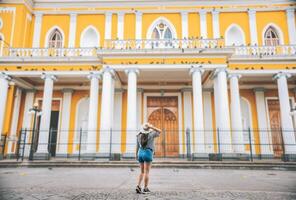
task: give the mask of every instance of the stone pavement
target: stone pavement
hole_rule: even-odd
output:
[[[66,199],[80,200],[97,199],[141,199],[145,200],[168,199],[207,199],[211,200],[252,199],[256,200],[267,199],[276,199],[280,200],[291,199],[296,199],[296,175],[295,171],[239,170],[215,169],[174,169],[156,168],[151,170],[151,181],[150,188],[153,192],[148,195],[139,195],[135,194],[134,189],[139,170],[130,168],[4,168],[0,170],[0,200],[33,199],[63,200]]]

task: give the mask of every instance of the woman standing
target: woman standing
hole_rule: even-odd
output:
[[[151,168],[151,164],[153,160],[153,155],[155,147],[154,146],[154,139],[160,135],[161,131],[161,130],[148,123],[143,124],[143,125],[141,130],[137,136],[137,144],[136,153],[137,151],[136,157],[140,164],[141,172],[138,179],[138,184],[136,188],[136,192],[139,193],[149,193],[150,191],[148,188],[149,176],[149,172]],[[144,187],[143,192],[141,188],[141,183],[143,179],[144,177]]]

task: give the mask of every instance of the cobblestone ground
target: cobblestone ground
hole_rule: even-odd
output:
[[[33,199],[63,200],[66,199],[81,200],[96,199],[135,199],[152,200],[165,199],[169,200],[174,199],[208,199],[212,200],[249,199],[259,200],[264,199],[268,200],[273,199],[283,200],[288,199],[296,199],[296,173],[289,171],[226,170],[186,169],[152,169],[150,188],[153,192],[148,195],[137,195],[134,191],[135,184],[139,170],[126,168],[31,168],[17,168],[11,169],[0,169],[0,200]]]

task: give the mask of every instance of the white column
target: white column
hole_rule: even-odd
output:
[[[141,118],[142,114],[142,106],[143,104],[142,99],[142,95],[144,90],[141,88],[140,87],[137,91],[137,124],[138,130],[141,128],[142,124]]]
[[[213,126],[212,105],[212,100],[211,96],[212,94],[212,90],[207,90],[203,92],[203,98],[204,106],[203,108],[205,112],[204,113],[204,126],[205,140],[206,146],[205,146],[207,154],[208,153],[214,153],[214,143],[216,143],[216,141],[214,141]]]
[[[201,10],[200,12],[199,10],[200,20],[200,33],[202,38],[205,39],[208,37],[207,34],[207,21],[206,17],[207,13],[205,10]]]
[[[102,154],[107,154],[108,156],[110,149],[110,137],[111,131],[110,133],[112,126],[113,112],[114,103],[113,105],[114,86],[113,82],[114,82],[115,71],[113,69],[109,68],[105,68],[103,72],[102,92],[101,111],[100,134],[100,138],[99,153]]]
[[[39,133],[38,146],[36,154],[42,154],[46,156],[47,156],[48,152],[48,143],[50,127],[51,111],[52,104],[53,90],[54,82],[57,78],[53,75],[49,74],[43,74],[41,78],[45,81],[44,85],[44,89],[42,103],[42,113],[40,121],[40,128]]]
[[[137,11],[136,14],[136,40],[141,40],[142,38],[142,17],[143,13],[139,11]]]
[[[121,89],[115,89],[114,102],[114,108],[113,115],[114,117],[112,129],[112,153],[121,153],[121,141],[122,125],[121,127],[122,119],[122,96],[123,90]]]
[[[286,10],[287,19],[289,35],[289,40],[290,44],[294,44],[295,46],[296,42],[296,33],[295,16],[295,10],[294,8],[290,8]]]
[[[213,35],[214,39],[217,39],[221,37],[220,34],[220,30],[219,15],[219,11],[212,11],[212,17],[213,31]]]
[[[294,123],[294,129],[296,129],[296,115],[296,111],[294,111],[295,114],[293,115]],[[296,88],[293,89],[294,95],[296,98]],[[296,106],[296,101],[295,103],[296,100],[296,99],[295,99],[293,107],[295,110]]]
[[[99,81],[101,77],[101,73],[93,73],[95,72],[88,74],[88,78],[90,79],[90,97],[89,108],[88,125],[88,129],[87,140],[86,151],[85,153],[93,157],[96,152],[97,132],[98,112],[98,108],[99,88]]]
[[[73,48],[75,47],[76,31],[77,18],[77,14],[73,13],[71,14],[70,15],[70,20],[69,35],[69,39],[68,46],[69,48]]]
[[[184,125],[183,129],[185,132],[185,141],[180,142],[180,143],[184,143],[185,147],[185,152],[183,152],[184,156],[187,152],[187,144],[190,142],[190,152],[193,153],[194,151],[194,145],[193,137],[194,131],[192,125],[193,124],[192,120],[192,89],[188,88],[185,88],[181,90],[183,93],[183,100],[184,100],[183,104],[184,108],[183,107],[184,117]],[[188,137],[187,139],[186,130],[189,129],[190,131],[190,133],[189,138]],[[188,139],[190,140],[189,142]]]
[[[215,89],[217,90],[217,95],[219,96],[214,100],[218,100],[217,104],[218,106],[217,113],[216,113],[218,117],[217,118],[218,122],[217,123],[217,128],[219,128],[220,147],[221,153],[232,153],[231,142],[230,122],[229,107],[228,95],[227,80],[227,76],[226,69],[217,69],[215,72],[215,77],[217,81]]]
[[[202,74],[204,70],[200,68],[193,68],[189,71],[192,76],[193,97],[193,111],[194,117],[193,115],[194,125],[195,145],[194,149],[194,153],[205,153],[205,144],[204,129],[203,108],[202,86]]]
[[[281,122],[282,133],[283,137],[283,141],[285,145],[285,153],[288,154],[296,154],[296,147],[295,134],[291,114],[290,116],[291,109],[289,97],[289,93],[288,89],[287,78],[291,77],[291,75],[286,73],[281,73],[281,72],[277,74],[273,77],[277,80],[278,92],[280,106]]]
[[[135,155],[136,141],[136,135],[138,131],[137,126],[137,75],[139,74],[139,70],[135,69],[129,69],[125,70],[125,72],[128,76],[128,85],[127,106],[127,122],[126,143],[126,154],[130,156],[131,156]]]
[[[257,111],[258,125],[260,141],[260,147],[261,155],[271,155],[273,154],[273,150],[271,145],[272,143],[272,141],[270,137],[270,133],[266,130],[270,129],[268,127],[267,114],[265,98],[265,93],[264,95],[265,89],[263,88],[255,88],[254,91],[255,92],[256,106]]]
[[[107,12],[106,14],[105,12],[105,40],[111,39],[112,23],[112,14],[111,12]]]
[[[5,115],[7,99],[8,92],[9,82],[11,79],[10,77],[5,74],[1,73],[3,74],[0,74],[0,107],[0,140],[1,142],[1,137],[4,126]]]
[[[42,24],[42,20],[43,14],[41,13],[36,13],[35,16],[34,32],[33,35],[33,42],[32,47],[35,48],[39,48],[40,46],[40,39]]]
[[[231,104],[230,102],[231,110],[231,120],[232,136],[233,148],[235,153],[245,153],[245,148],[243,136],[243,132],[242,115],[240,101],[239,85],[238,81],[241,76],[237,74],[231,74],[230,76],[229,74],[230,82],[230,88]]]
[[[32,127],[32,121],[33,117],[32,113],[30,113],[29,109],[33,108],[35,92],[37,92],[34,90],[26,90],[25,103],[24,107],[23,120],[22,126],[23,132],[25,129],[30,130],[26,132],[26,143],[31,143]],[[30,148],[30,144],[29,144],[25,146],[24,156],[27,157],[29,156]]]
[[[119,40],[123,40],[124,38],[124,12],[120,12],[118,13],[118,17],[117,32],[117,37]]]
[[[184,11],[181,12],[182,24],[181,24],[182,26],[182,39],[188,39],[188,12]],[[182,46],[183,48],[187,47],[187,42],[182,42]]]
[[[58,145],[57,151],[57,155],[63,156],[67,156],[68,152],[69,132],[71,105],[73,89],[67,89],[67,88],[62,90],[63,94],[62,107],[62,112],[61,127]]]
[[[16,91],[14,98],[14,104],[12,120],[11,125],[9,137],[8,148],[8,154],[12,154],[15,153],[16,148],[17,136],[17,130],[19,118],[20,112],[20,106],[21,102],[22,90],[19,88],[17,88]],[[13,145],[14,143],[14,147],[13,149]]]
[[[258,45],[257,29],[256,15],[256,11],[254,10],[250,10],[248,11],[249,19],[249,26],[251,37],[251,45]]]

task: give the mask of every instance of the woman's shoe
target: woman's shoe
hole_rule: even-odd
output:
[[[151,192],[148,188],[149,187],[145,188],[144,187],[143,192],[145,194],[147,194]]]
[[[141,187],[137,186],[136,188],[136,192],[139,194],[143,193],[142,192]]]

